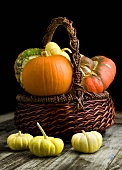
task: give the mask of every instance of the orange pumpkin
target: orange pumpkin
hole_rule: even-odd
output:
[[[116,66],[115,64],[111,59],[104,56],[94,56],[96,57],[92,57],[91,59],[94,63],[94,65],[93,69],[90,70],[88,67],[81,66],[81,69],[83,73],[82,85],[84,86],[85,90],[89,91],[90,92],[101,93],[105,90],[107,89],[114,79],[116,72]],[[85,68],[87,71],[88,72],[83,71]]]
[[[45,51],[43,51],[40,56],[29,61],[25,66],[22,72],[22,83],[26,91],[33,95],[40,96],[48,96],[55,95],[64,94],[68,92],[71,86],[72,82],[72,77],[73,71],[72,66],[69,60],[65,57],[61,55],[49,55],[49,57]]]

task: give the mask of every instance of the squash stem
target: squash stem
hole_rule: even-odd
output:
[[[21,136],[21,131],[19,131],[18,134],[18,136]]]
[[[73,53],[72,52],[69,48],[64,48],[60,50],[63,51],[68,51],[69,53]]]
[[[37,125],[38,127],[42,133],[44,137],[44,139],[47,139],[47,136],[43,129],[37,121]]]
[[[44,51],[41,52],[41,56],[46,57],[50,56],[51,55],[49,51],[42,50]]]
[[[86,133],[83,129],[82,132],[85,136],[86,134]]]

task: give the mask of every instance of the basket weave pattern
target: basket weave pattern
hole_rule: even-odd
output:
[[[68,33],[70,40],[70,45],[73,53],[72,54],[71,61],[73,65],[73,83],[72,88],[76,91],[75,95],[69,93],[56,96],[51,96],[43,97],[33,96],[25,92],[22,94],[18,94],[16,98],[17,102],[17,105],[14,118],[16,127],[24,132],[28,132],[34,136],[41,135],[39,130],[37,126],[38,121],[47,134],[49,136],[53,136],[62,138],[66,141],[70,140],[72,135],[75,133],[81,132],[81,130],[89,131],[94,130],[101,132],[101,133],[114,124],[115,116],[115,109],[113,101],[109,93],[105,90],[102,94],[89,93],[84,90],[81,84],[82,74],[80,70],[80,60],[79,45],[79,41],[76,36],[76,31],[74,27],[72,27],[72,21],[62,17],[53,19],[51,23],[47,29],[47,32],[43,39],[44,48],[47,43],[51,41],[54,33],[56,29],[59,25],[63,25],[66,29]]]

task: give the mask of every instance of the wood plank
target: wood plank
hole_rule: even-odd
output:
[[[14,119],[11,119],[0,123],[0,135],[4,134],[5,132],[9,132],[17,128],[16,127],[14,124]]]
[[[6,158],[6,157],[1,160],[0,162],[0,166],[1,170],[13,170],[14,168],[14,170],[19,166],[21,165],[19,164],[22,164],[28,161],[29,160],[34,158],[31,158],[30,153],[29,151],[21,151],[19,152],[14,152]],[[9,150],[8,151],[9,153]]]
[[[60,164],[60,160],[57,162],[52,163],[51,167],[48,168],[52,168],[51,170],[55,169],[56,170],[63,170],[65,169],[70,170],[70,169],[74,170],[78,169],[87,170],[91,169],[98,170],[105,170],[108,166],[113,160],[115,155],[117,154],[118,150],[122,145],[122,143],[119,141],[122,141],[122,127],[118,126],[114,126],[111,128],[110,127],[104,138],[103,144],[100,150],[97,152],[93,154],[86,154],[74,152],[74,149],[71,149],[69,155],[72,157],[66,157],[63,161],[62,159],[62,164]],[[111,129],[113,131],[113,129],[115,133],[113,134],[110,133]],[[119,132],[119,136],[118,134]]]
[[[10,170],[14,169],[19,170],[24,169],[22,170],[36,169],[34,170],[38,169],[41,170],[49,168],[49,170],[65,170],[63,169],[71,170],[69,169],[76,170],[81,169],[85,170],[89,169],[100,170],[104,170],[108,167],[107,166],[111,164],[122,145],[121,140],[122,142],[122,129],[121,125],[117,124],[119,125],[114,125],[106,131],[106,132],[103,139],[103,144],[99,151],[93,154],[89,154],[79,153],[75,151],[74,150],[71,146],[72,145],[66,145],[64,151],[58,156],[57,157],[41,158],[36,157],[29,152],[30,151],[17,152],[13,152],[12,154],[8,155],[7,156],[7,165],[6,162],[6,157],[2,158],[0,162],[0,166],[2,169],[0,170]],[[11,150],[10,151],[8,147],[8,152],[6,153],[11,153]]]
[[[47,169],[51,170],[51,166],[53,162],[57,162],[58,158],[60,160],[60,164],[62,163],[61,160],[70,155],[68,155],[69,151],[67,150],[71,149],[71,145],[69,144],[67,144],[64,149],[62,153],[59,155],[55,157],[40,158],[33,156],[33,159],[32,159],[24,164],[17,168],[15,169],[18,170],[23,170],[21,169],[26,170],[32,169],[47,170]]]
[[[13,134],[17,132],[17,130],[12,130],[14,131],[11,131],[7,133],[6,132],[2,135],[0,135],[0,161],[5,158],[12,154],[13,153],[12,150],[9,149],[7,145],[7,137],[11,134]]]
[[[116,114],[115,123],[120,123],[121,125],[122,121],[122,112],[121,111],[117,111]]]
[[[3,133],[5,134],[0,135],[0,143],[5,144],[8,136],[11,134],[17,133],[18,132],[15,128],[14,130],[7,132]]]
[[[9,155],[9,157],[7,154],[7,160],[4,156],[4,158],[0,160],[0,164],[1,170],[11,170],[15,169],[18,170],[27,169],[31,169],[36,167],[37,168],[39,163],[39,167],[41,164],[41,170],[42,168],[43,167],[44,167],[48,165],[52,165],[50,164],[55,161],[58,157],[61,157],[61,155],[56,157],[42,158],[37,157],[30,153],[30,151],[26,150],[28,151],[21,151],[17,152],[13,151],[13,152],[8,148],[8,152],[11,153],[11,152],[13,153]],[[68,150],[69,149],[65,147],[64,152],[63,150],[62,154]]]
[[[9,113],[1,114],[0,117],[0,123],[3,122],[5,122],[6,121],[14,118],[14,112],[7,112]]]
[[[95,153],[91,154],[77,153],[71,146],[71,144],[66,144],[64,149],[62,153],[58,156],[55,157],[41,158],[34,156],[29,150],[25,151],[18,151],[16,152],[11,150],[7,145],[6,140],[9,135],[18,132],[18,131],[14,125],[14,120],[12,116],[13,113],[10,113],[10,118],[8,113],[8,117],[1,118],[1,114],[0,117],[0,122],[1,120],[0,127],[0,170],[31,170],[29,169],[38,170],[55,170],[65,170],[63,169],[72,170],[82,170],[87,170],[91,169],[98,170],[113,170],[118,169],[116,170],[122,169],[122,160],[121,162],[122,154],[122,127],[120,123],[115,124],[106,130],[105,134],[103,134],[103,144],[99,151]],[[120,117],[117,117],[121,119],[121,116],[122,112],[118,112]]]
[[[109,166],[108,169],[111,170],[121,170],[122,168],[122,146],[121,148],[115,157],[115,158]]]

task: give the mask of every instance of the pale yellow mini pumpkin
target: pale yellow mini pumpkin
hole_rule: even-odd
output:
[[[64,147],[64,143],[62,139],[58,138],[50,137],[47,136],[42,128],[39,124],[38,122],[37,124],[43,135],[44,136],[37,136],[33,138],[30,142],[29,146],[30,152],[39,157],[57,156],[58,155],[61,153]]]
[[[19,133],[11,134],[12,135],[8,136],[7,141],[7,145],[13,150],[24,150],[29,149],[29,144],[30,140],[34,137],[33,136],[27,133],[21,133],[21,131],[17,132]]]
[[[69,48],[65,48],[61,49],[58,45],[57,43],[53,42],[48,42],[45,47],[45,51],[49,52],[51,55],[55,55],[59,54],[64,56],[65,57],[70,61],[70,57],[68,53],[65,51],[69,51],[67,52],[72,53],[72,52]]]
[[[82,129],[82,133],[77,133],[72,136],[71,143],[73,148],[77,151],[85,153],[93,153],[99,150],[102,144],[103,139],[101,134],[99,132],[95,131],[86,132],[83,130]]]

